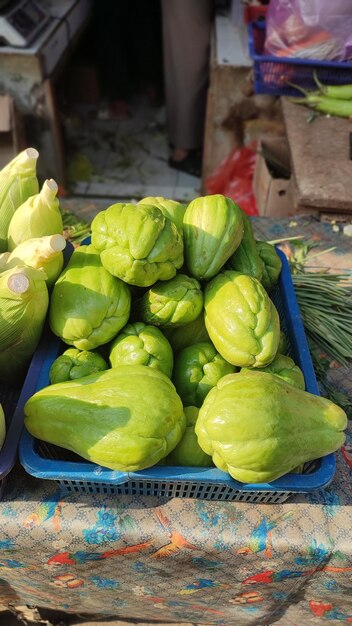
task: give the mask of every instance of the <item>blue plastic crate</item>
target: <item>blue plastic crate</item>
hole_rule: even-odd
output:
[[[264,22],[253,22],[248,25],[248,38],[249,52],[253,61],[255,93],[264,93],[279,96],[302,96],[302,93],[287,83],[287,81],[298,85],[305,89],[317,89],[313,76],[315,70],[319,79],[324,84],[333,85],[348,84],[352,83],[352,62],[325,61],[272,56],[263,54],[266,30]]]
[[[20,461],[28,473],[36,477],[56,481],[65,492],[144,495],[199,498],[214,500],[243,501],[263,503],[281,503],[293,492],[309,492],[326,487],[332,479],[335,472],[335,455],[331,454],[306,465],[303,474],[288,474],[270,483],[260,484],[243,484],[233,479],[226,473],[214,468],[175,467],[157,466],[137,472],[120,472],[101,467],[85,460],[70,452],[56,446],[35,439],[24,429],[20,443]],[[285,255],[278,249],[283,265],[279,283],[272,297],[279,312],[282,328],[286,333],[290,346],[290,353],[304,374],[307,391],[319,395],[319,391],[289,268]],[[63,345],[58,338],[49,333],[43,339],[35,358],[36,362],[42,364],[39,379],[33,380],[32,393],[49,384],[49,370],[53,360],[63,351]]]

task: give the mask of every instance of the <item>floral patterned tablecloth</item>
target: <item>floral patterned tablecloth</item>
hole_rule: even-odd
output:
[[[340,450],[337,455],[337,472],[333,481],[325,490],[305,495],[294,495],[281,505],[218,502],[175,498],[168,500],[151,497],[87,495],[62,495],[55,482],[35,480],[18,467],[9,476],[0,506],[0,602],[50,608],[75,613],[90,613],[139,619],[224,625],[269,624],[284,626],[331,623],[352,623],[352,468]]]

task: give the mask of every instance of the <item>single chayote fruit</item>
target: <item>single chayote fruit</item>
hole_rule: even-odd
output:
[[[264,265],[263,269],[263,273],[261,281],[266,290],[269,291],[277,284],[282,267],[282,262],[273,245],[263,241],[257,241],[256,244],[258,251],[260,257]]]
[[[277,353],[280,334],[280,323],[278,313],[264,288],[259,281],[249,276],[233,271],[224,271],[212,280],[206,287],[204,295],[205,323],[210,338],[216,349],[226,361],[240,367],[264,367],[272,361]]]
[[[230,199],[219,194],[196,198],[189,204],[184,214],[183,227],[185,260],[189,273],[195,278],[208,280],[216,275],[225,263],[238,247],[242,239],[243,233],[243,211]]]
[[[203,294],[199,282],[195,279],[182,274],[178,274],[172,279],[168,281],[159,282],[149,289],[144,295],[141,300],[140,307],[141,315],[144,322],[164,327],[171,326],[180,326],[191,322],[198,318],[203,308]]]
[[[177,201],[169,199],[165,199],[164,197],[154,197],[150,196],[142,199],[137,204],[146,204],[150,205],[155,206],[161,210],[164,216],[168,218],[175,223],[180,233],[182,233],[183,229],[183,219],[186,208],[186,206]]]
[[[247,274],[261,281],[263,275],[264,265],[257,248],[252,225],[250,219],[243,211],[242,214],[244,229],[243,236],[240,244],[227,263],[227,267],[244,274]]]
[[[187,347],[180,351],[176,357],[174,366],[173,379],[176,389],[182,400],[184,406],[190,405],[200,407],[211,388],[215,386],[222,376],[235,372],[236,368],[224,360],[222,356],[218,353],[212,344],[208,343],[198,343]]]
[[[96,373],[77,380],[52,385],[42,389],[33,395],[27,402],[24,409],[26,429],[36,438],[72,451],[90,461],[113,470],[128,471],[136,471],[152,466],[169,454],[182,438],[186,425],[182,403],[170,379],[160,371],[141,365],[120,365],[119,367]]]
[[[278,376],[288,383],[300,389],[305,390],[305,382],[303,373],[301,370],[290,357],[282,354],[277,354],[273,361],[267,366],[255,371],[264,371]],[[242,368],[241,371],[254,371],[249,368]]]
[[[159,329],[151,325],[147,325],[142,322],[137,322],[125,326],[112,343],[109,358],[112,367],[117,367],[122,364],[136,364],[145,365],[152,368],[158,369],[171,378],[173,367],[173,354],[172,349],[167,339]]]
[[[289,347],[288,346],[288,342],[286,334],[285,335],[284,331],[280,330],[280,335],[278,349],[277,353],[286,355],[288,352]]]
[[[186,429],[182,438],[178,445],[174,449],[165,459],[165,465],[178,466],[211,467],[213,465],[211,456],[207,455],[200,447],[195,432],[195,425],[197,420],[199,409],[194,406],[189,406],[184,408],[184,412],[186,419]]]
[[[129,317],[131,296],[127,285],[117,278],[111,275],[102,265],[98,251],[91,245],[86,246],[82,245],[74,251],[66,268],[61,274],[55,284],[50,298],[49,320],[52,331],[66,343],[72,345],[81,350],[91,350],[110,341],[127,322]]]
[[[214,464],[237,480],[244,483],[261,483],[275,480],[303,463],[322,457],[339,449],[345,440],[344,431],[347,425],[347,417],[344,411],[331,401],[296,388],[273,374],[255,371],[231,374],[221,379],[217,385],[209,393],[200,410],[195,429],[199,444],[206,453],[212,456]]]
[[[205,326],[204,315],[203,310],[197,319],[185,325],[174,327],[162,328],[175,354],[184,348],[195,343],[210,342],[209,336]]]
[[[99,371],[104,371],[109,367],[106,361],[99,353],[85,350],[81,351],[76,348],[70,348],[63,352],[60,356],[55,359],[50,368],[49,375],[49,379],[51,384],[77,379]]]
[[[183,264],[183,241],[175,223],[166,217],[158,207],[144,204],[135,205],[118,203],[111,206],[104,211],[100,211],[92,221],[92,244],[100,251],[102,264],[110,273],[129,284],[144,287],[150,286],[159,280],[167,280],[175,276],[177,271]]]

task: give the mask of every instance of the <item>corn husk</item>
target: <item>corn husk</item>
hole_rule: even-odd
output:
[[[17,266],[26,265],[38,269],[43,269],[47,276],[47,285],[50,286],[55,282],[62,270],[63,266],[63,251],[66,246],[66,241],[62,234],[55,234],[42,237],[29,239],[19,244],[9,255],[6,263],[4,269],[10,269]],[[0,259],[0,272],[1,270],[1,257]]]
[[[7,262],[10,256],[10,252],[2,252],[4,253],[0,253],[0,272],[4,271],[4,270],[9,268],[5,267],[7,266]]]
[[[44,271],[28,267],[17,267],[0,273],[0,380],[18,381],[24,373],[30,359],[38,344],[44,323],[49,301],[48,289],[45,281],[46,276]]]
[[[8,230],[8,250],[13,251],[16,246],[26,240],[55,234],[63,232],[63,225],[57,195],[58,187],[53,178],[45,181],[40,192],[29,198],[17,209],[10,222]]]
[[[7,251],[7,240],[9,224],[16,210],[31,196],[38,193],[39,186],[36,174],[36,165],[39,154],[34,148],[28,148],[21,152],[0,171],[0,252]]]

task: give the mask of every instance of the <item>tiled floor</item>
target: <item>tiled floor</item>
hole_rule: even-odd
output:
[[[150,195],[176,199],[182,201],[190,200],[200,194],[200,179],[172,169],[168,165],[169,148],[165,127],[165,108],[153,108],[145,99],[139,98],[131,105],[131,118],[124,120],[112,120],[95,118],[82,114],[71,115],[64,120],[65,133],[71,158],[85,159],[87,168],[93,170],[89,180],[79,180],[77,175],[70,185],[70,194],[88,197],[134,198],[138,199]]]

